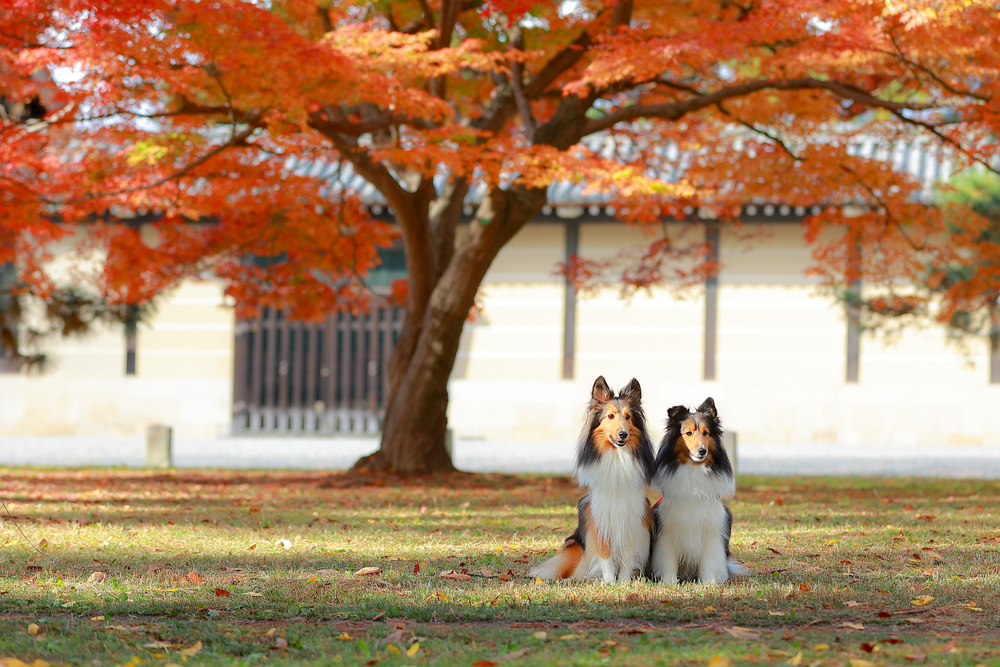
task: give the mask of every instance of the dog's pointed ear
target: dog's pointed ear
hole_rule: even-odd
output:
[[[595,381],[592,390],[592,400],[596,403],[603,403],[613,399],[613,393],[603,376],[599,376]]]
[[[712,397],[708,397],[698,408],[698,412],[702,412],[710,415],[713,419],[717,418],[717,410],[714,401]]]
[[[633,377],[628,384],[620,391],[620,397],[633,405],[639,405],[641,398],[641,389],[638,381]]]
[[[682,405],[672,406],[668,411],[668,420],[672,422],[680,422],[690,413],[687,407]]]

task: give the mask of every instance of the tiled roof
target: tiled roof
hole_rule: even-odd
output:
[[[938,144],[926,142],[897,142],[889,144],[872,140],[851,143],[848,154],[889,161],[895,170],[906,172],[917,178],[922,185],[920,199],[930,201],[935,184],[949,180],[955,168],[954,160],[947,149]],[[312,161],[290,156],[286,161],[285,167],[297,175],[319,178],[325,181],[330,195],[334,195],[346,189],[358,193],[365,204],[377,212],[387,205],[381,193],[354,170],[349,162],[335,163]],[[608,203],[608,197],[603,192],[586,192],[586,183],[563,181],[549,184],[547,213],[558,207],[586,207],[592,215]],[[671,165],[669,172],[659,176],[669,182],[678,180],[695,154],[688,152],[682,152],[673,143],[662,148],[663,163]],[[480,184],[469,190],[465,198],[466,213],[471,214],[485,196],[485,185]],[[598,137],[587,143],[607,156],[614,147],[604,138]],[[778,208],[767,204],[762,203],[745,207],[753,210]],[[435,181],[440,192],[444,186],[444,176],[436,176]]]

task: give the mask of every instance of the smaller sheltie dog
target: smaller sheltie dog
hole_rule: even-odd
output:
[[[731,557],[729,547],[732,525],[732,514],[725,501],[735,495],[734,473],[722,442],[723,429],[713,400],[710,396],[694,412],[683,406],[674,406],[668,410],[667,428],[656,457],[652,487],[662,493],[662,499],[655,508],[659,531],[654,541],[651,558],[651,568],[653,577],[669,585],[679,580],[724,583],[730,578],[746,574],[747,569]]]
[[[647,432],[645,418],[641,405],[641,389],[634,377],[616,397],[601,375],[595,381],[578,447],[576,473],[580,486],[588,490],[578,504],[578,526],[555,556],[541,563],[528,572],[528,576],[546,579],[586,579],[600,577],[608,583],[627,581],[646,572],[655,520],[646,493],[654,463],[652,442]]]

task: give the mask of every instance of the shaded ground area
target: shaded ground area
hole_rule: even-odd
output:
[[[829,664],[998,664],[1000,652],[1000,521],[995,504],[1000,482],[973,480],[740,476],[732,548],[752,575],[724,586],[538,582],[523,575],[572,531],[579,491],[569,476],[457,474],[414,479],[320,471],[61,469],[0,468],[0,487],[17,523],[45,555],[28,545],[7,517],[0,521],[0,631],[5,639],[0,655],[61,664],[177,664],[260,665],[263,660],[288,664],[603,664]]]

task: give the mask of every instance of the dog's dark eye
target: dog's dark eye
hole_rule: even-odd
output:
[[[690,430],[686,432],[685,435],[690,436],[694,435],[693,434],[693,431],[690,431]]]
[[[631,420],[631,416],[630,414],[626,414],[625,417],[625,419],[630,421]]]
[[[614,415],[612,414],[608,414],[607,417],[607,419],[613,419]]]
[[[709,434],[707,430],[705,430],[701,433],[705,436],[707,436]]]

